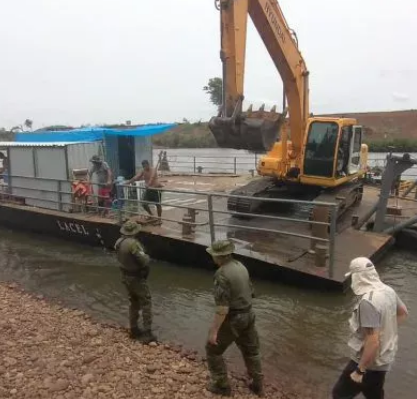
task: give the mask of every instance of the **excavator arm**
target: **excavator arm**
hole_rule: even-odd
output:
[[[215,3],[221,15],[221,58],[223,66],[223,103],[219,115],[210,119],[209,126],[219,146],[225,148],[245,149],[256,152],[264,152],[270,150],[279,137],[281,128],[285,121],[287,110],[289,114],[289,126],[291,134],[292,146],[291,158],[300,157],[309,111],[308,71],[295,39],[276,0],[216,0]],[[253,111],[251,106],[247,112],[243,112],[245,60],[247,24],[249,14],[270,55],[283,81],[285,95],[288,103],[287,108],[282,114],[276,112],[275,105],[268,113],[262,105],[259,111]],[[286,153],[286,133],[280,138]]]

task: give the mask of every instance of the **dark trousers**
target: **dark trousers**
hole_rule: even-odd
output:
[[[216,346],[207,342],[206,347],[207,363],[212,382],[216,386],[224,388],[229,386],[226,365],[222,354],[235,342],[243,356],[248,373],[255,384],[262,386],[263,378],[259,348],[259,340],[257,331],[255,325],[255,315],[251,310],[250,312],[227,316],[218,333]]]
[[[142,311],[143,326],[145,331],[150,331],[152,326],[152,320],[153,316],[152,311],[152,301],[150,291],[146,279],[136,277],[127,275],[124,275],[122,280],[127,290],[129,298],[129,324],[130,328],[138,328],[139,311]]]
[[[351,373],[355,370],[358,364],[351,360],[347,365],[342,373],[333,389],[332,394],[333,399],[354,399],[358,394],[362,393],[366,399],[384,399],[384,386],[386,371],[367,371],[363,378],[362,384],[355,383],[350,377]]]

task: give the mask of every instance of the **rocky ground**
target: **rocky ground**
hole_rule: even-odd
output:
[[[0,398],[52,398],[56,399],[125,398],[157,399],[206,398],[216,397],[205,390],[207,379],[207,371],[203,361],[196,358],[195,354],[182,352],[180,348],[164,344],[153,343],[148,346],[130,340],[124,329],[116,326],[98,324],[81,311],[68,309],[46,302],[42,296],[37,297],[24,292],[15,284],[0,284]],[[247,389],[245,379],[233,376],[234,398],[254,398]],[[266,397],[278,399],[293,398],[292,394],[287,396],[276,387],[268,386]]]

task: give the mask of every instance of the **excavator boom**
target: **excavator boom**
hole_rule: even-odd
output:
[[[264,152],[270,150],[279,137],[280,131],[286,119],[286,111],[289,111],[289,126],[291,134],[293,152],[296,156],[301,153],[302,143],[309,113],[308,71],[293,35],[276,0],[217,0],[216,3],[221,15],[221,58],[223,66],[223,104],[219,115],[210,119],[209,126],[220,148],[229,148],[244,149],[256,152]],[[282,113],[277,113],[275,107],[266,112],[263,105],[258,111],[252,111],[251,106],[248,111],[243,112],[245,60],[246,46],[247,22],[249,14],[270,55],[283,81],[285,94],[288,102],[287,109]]]

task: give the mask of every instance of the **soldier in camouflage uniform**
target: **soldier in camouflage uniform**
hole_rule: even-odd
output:
[[[122,237],[117,240],[115,247],[122,274],[122,281],[126,288],[128,293],[130,302],[129,311],[130,337],[136,338],[145,343],[157,340],[151,331],[152,323],[152,307],[151,296],[147,281],[149,273],[149,264],[150,258],[145,252],[143,247],[136,237],[141,229],[140,225],[132,221],[127,221],[120,230]],[[138,326],[139,312],[142,311],[143,325],[145,331],[141,331]]]
[[[259,396],[264,396],[263,377],[260,358],[258,334],[255,325],[255,315],[252,309],[253,287],[246,267],[241,263],[233,259],[234,245],[230,240],[214,242],[206,251],[213,257],[214,262],[218,267],[214,277],[214,296],[216,307],[216,313],[209,334],[206,350],[207,361],[211,379],[207,389],[213,393],[227,396],[231,396],[231,389],[228,379],[226,366],[222,355],[232,343],[236,343],[243,356],[248,373],[252,380],[248,387]]]

